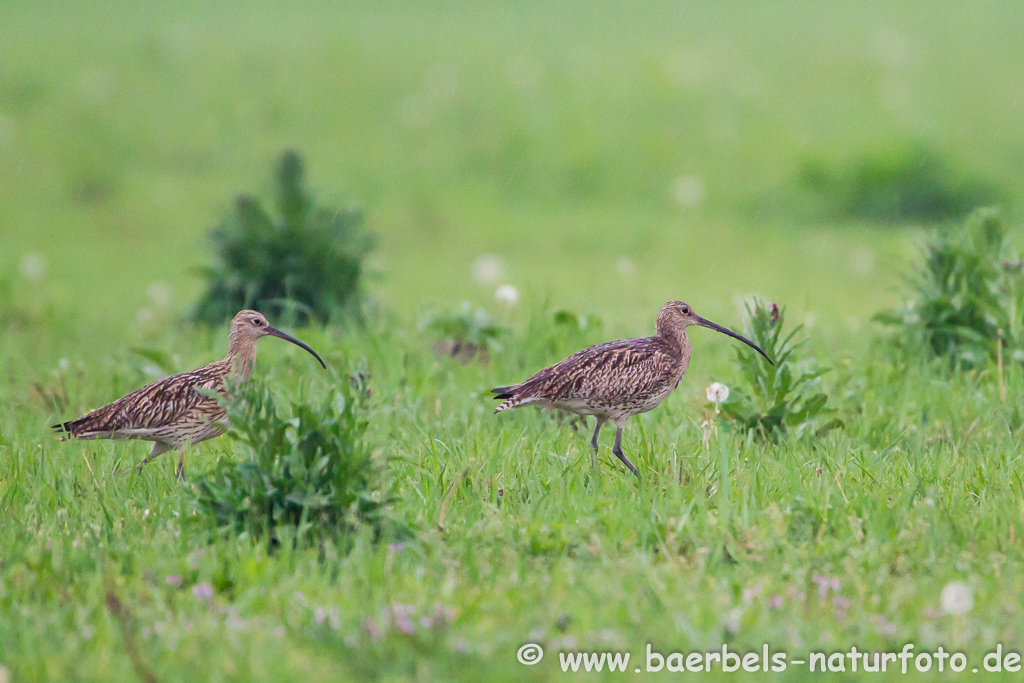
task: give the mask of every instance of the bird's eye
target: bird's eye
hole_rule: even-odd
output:
[[[681,310],[684,315],[689,315],[691,312],[690,308],[687,306],[683,306]]]
[[[258,318],[254,318],[252,321],[253,324],[257,326],[261,326],[264,322],[262,320]]]

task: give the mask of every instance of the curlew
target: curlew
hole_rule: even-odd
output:
[[[597,421],[591,442],[595,455],[598,450],[598,436],[603,425],[610,420],[617,428],[613,452],[631,472],[639,476],[638,470],[622,452],[621,443],[623,428],[629,417],[654,409],[676,388],[687,370],[691,353],[691,344],[685,331],[692,324],[710,328],[744,342],[773,364],[772,360],[756,344],[729,329],[709,321],[694,313],[690,305],[677,301],[670,301],[661,308],[656,318],[656,336],[607,342],[587,348],[539,372],[520,384],[492,389],[496,399],[503,400],[495,412],[526,405],[565,410],[582,416],[593,415]]]
[[[222,433],[221,425],[227,422],[225,411],[209,391],[226,396],[225,381],[230,375],[237,381],[248,380],[256,357],[256,342],[261,336],[275,336],[297,345],[309,352],[326,369],[324,362],[309,346],[271,326],[262,314],[251,310],[242,310],[232,319],[229,336],[229,351],[225,358],[197,369],[169,376],[134,391],[108,405],[97,409],[78,419],[54,425],[52,429],[64,439],[139,439],[153,442],[152,449],[138,469],[166,451],[179,450],[179,459],[176,475],[182,477],[185,450],[190,445],[216,437]]]

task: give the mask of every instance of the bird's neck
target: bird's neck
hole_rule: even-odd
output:
[[[681,357],[689,357],[691,345],[686,334],[685,327],[678,325],[663,324],[659,319],[657,327],[657,336],[665,340],[672,349],[676,350]]]
[[[673,386],[677,385],[688,368],[691,352],[691,344],[683,327],[678,327],[668,330],[658,329],[658,337],[664,340],[675,359],[674,368],[675,381]]]
[[[244,380],[249,378],[256,359],[256,340],[235,335],[231,335],[229,339],[229,351],[226,360],[229,361],[232,367],[232,372]]]

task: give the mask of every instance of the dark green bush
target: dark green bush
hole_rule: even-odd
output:
[[[1022,326],[1024,318],[1024,286],[1022,282],[1021,263],[1008,244],[1006,223],[994,209],[980,209],[972,214],[963,224],[934,232],[929,238],[922,263],[908,279],[914,297],[901,308],[879,314],[876,319],[899,328],[894,341],[899,345],[915,348],[922,346],[936,356],[948,356],[956,364],[971,367],[996,354],[997,339],[1000,334],[1010,350],[1019,351],[1024,345]]]
[[[379,469],[363,436],[369,423],[367,405],[370,395],[366,377],[361,373],[345,382],[338,381],[338,389],[317,402],[289,401],[282,411],[267,384],[255,381],[231,389],[233,397],[224,401],[230,423],[227,434],[242,445],[247,457],[240,461],[224,458],[194,481],[194,504],[202,519],[210,520],[217,529],[237,533],[245,532],[277,543],[282,527],[291,527],[285,536],[301,543],[336,537],[353,529],[359,523],[371,523],[379,530],[384,508],[378,491]]]
[[[795,353],[807,340],[795,340],[803,326],[797,326],[784,336],[784,310],[775,305],[756,304],[753,310],[747,307],[749,321],[745,328],[745,335],[764,350],[774,362],[774,367],[745,346],[737,347],[737,356],[746,385],[730,390],[728,399],[720,406],[724,417],[742,432],[750,432],[759,437],[775,438],[787,435],[822,434],[842,425],[834,410],[827,406],[828,397],[820,388],[819,378],[829,369],[818,369],[813,360],[797,362]]]
[[[216,323],[229,319],[241,309],[254,308],[280,319],[299,324],[313,318],[326,321],[353,310],[360,299],[365,257],[372,248],[373,240],[364,230],[361,212],[353,209],[339,211],[317,205],[305,189],[303,161],[295,151],[286,151],[280,159],[276,175],[276,217],[268,213],[258,199],[249,195],[239,196],[235,207],[209,235],[216,260],[214,266],[206,270],[207,290],[193,310],[193,316],[200,321]]]
[[[876,221],[937,221],[962,218],[974,208],[999,200],[999,192],[985,181],[959,173],[935,148],[919,141],[894,145],[887,149],[863,157],[845,169],[834,169],[819,161],[806,161],[798,173],[799,180],[804,187],[819,196],[834,214]]]

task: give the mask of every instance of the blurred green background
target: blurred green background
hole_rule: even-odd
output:
[[[142,648],[163,680],[255,678],[396,680],[522,678],[514,650],[529,637],[551,646],[537,676],[556,676],[556,648],[626,646],[678,637],[673,647],[773,642],[798,650],[864,646],[1018,647],[1021,514],[1019,372],[989,363],[961,372],[880,352],[867,319],[909,297],[899,288],[929,226],[951,224],[978,198],[998,200],[1015,230],[1024,204],[1024,6],[1019,2],[363,2],[154,2],[21,0],[0,8],[0,369],[0,496],[8,522],[0,528],[0,678],[129,680],[126,641],[104,609],[106,577],[113,574],[141,629],[169,629]],[[205,287],[200,270],[212,262],[206,236],[244,192],[270,198],[274,165],[285,148],[299,149],[320,205],[361,208],[377,242],[368,291],[388,315],[348,335],[329,327],[296,333],[343,373],[362,360],[375,379],[372,439],[397,487],[393,517],[415,531],[407,546],[375,544],[365,532],[347,556],[318,565],[313,548],[272,556],[243,536],[210,543],[181,523],[188,505],[166,462],[121,477],[145,453],[142,444],[58,443],[45,428],[162,376],[222,355],[228,330],[177,324]],[[658,306],[677,297],[718,323],[742,330],[742,302],[754,294],[786,306],[788,324],[810,322],[808,354],[834,370],[822,380],[847,426],[823,440],[745,445],[729,436],[717,452],[703,445],[708,381],[735,383],[737,344],[709,332],[695,333],[695,364],[675,397],[627,429],[624,444],[653,486],[636,484],[601,447],[601,476],[590,479],[588,435],[526,411],[492,417],[488,388],[520,379],[588,343],[651,331]],[[464,299],[513,329],[488,364],[434,357],[435,332],[415,325],[425,311],[460,311]],[[267,341],[258,374],[285,397],[329,395],[337,377],[319,372],[299,350]],[[406,602],[457,613],[451,633],[374,635],[374,624]],[[188,465],[194,472],[240,458],[236,443],[225,437],[200,447]],[[974,588],[974,612],[940,614],[946,588],[962,580]],[[566,333],[550,314],[561,309],[604,320]],[[495,298],[508,284],[520,293],[515,310]],[[819,580],[837,581],[827,600]]]
[[[506,281],[531,297],[604,316],[615,331],[645,332],[662,301],[680,297],[727,324],[738,320],[737,297],[757,293],[850,330],[898,297],[899,266],[918,244],[916,228],[817,210],[799,184],[801,166],[816,162],[840,168],[908,141],[921,141],[948,161],[952,179],[979,177],[998,189],[1010,207],[1022,205],[1024,163],[1024,7],[1015,2],[842,3],[538,2],[130,2],[9,2],[0,15],[0,267],[38,272],[40,255],[54,305],[125,328],[156,298],[182,313],[203,287],[196,270],[210,262],[204,236],[241,191],[269,192],[272,164],[282,149],[292,146],[306,155],[310,184],[329,206],[361,205],[380,243],[371,263],[379,273],[371,294],[409,318],[434,303],[468,299],[493,305],[494,286]],[[497,254],[505,268],[500,283],[475,283],[471,265],[483,254]]]

